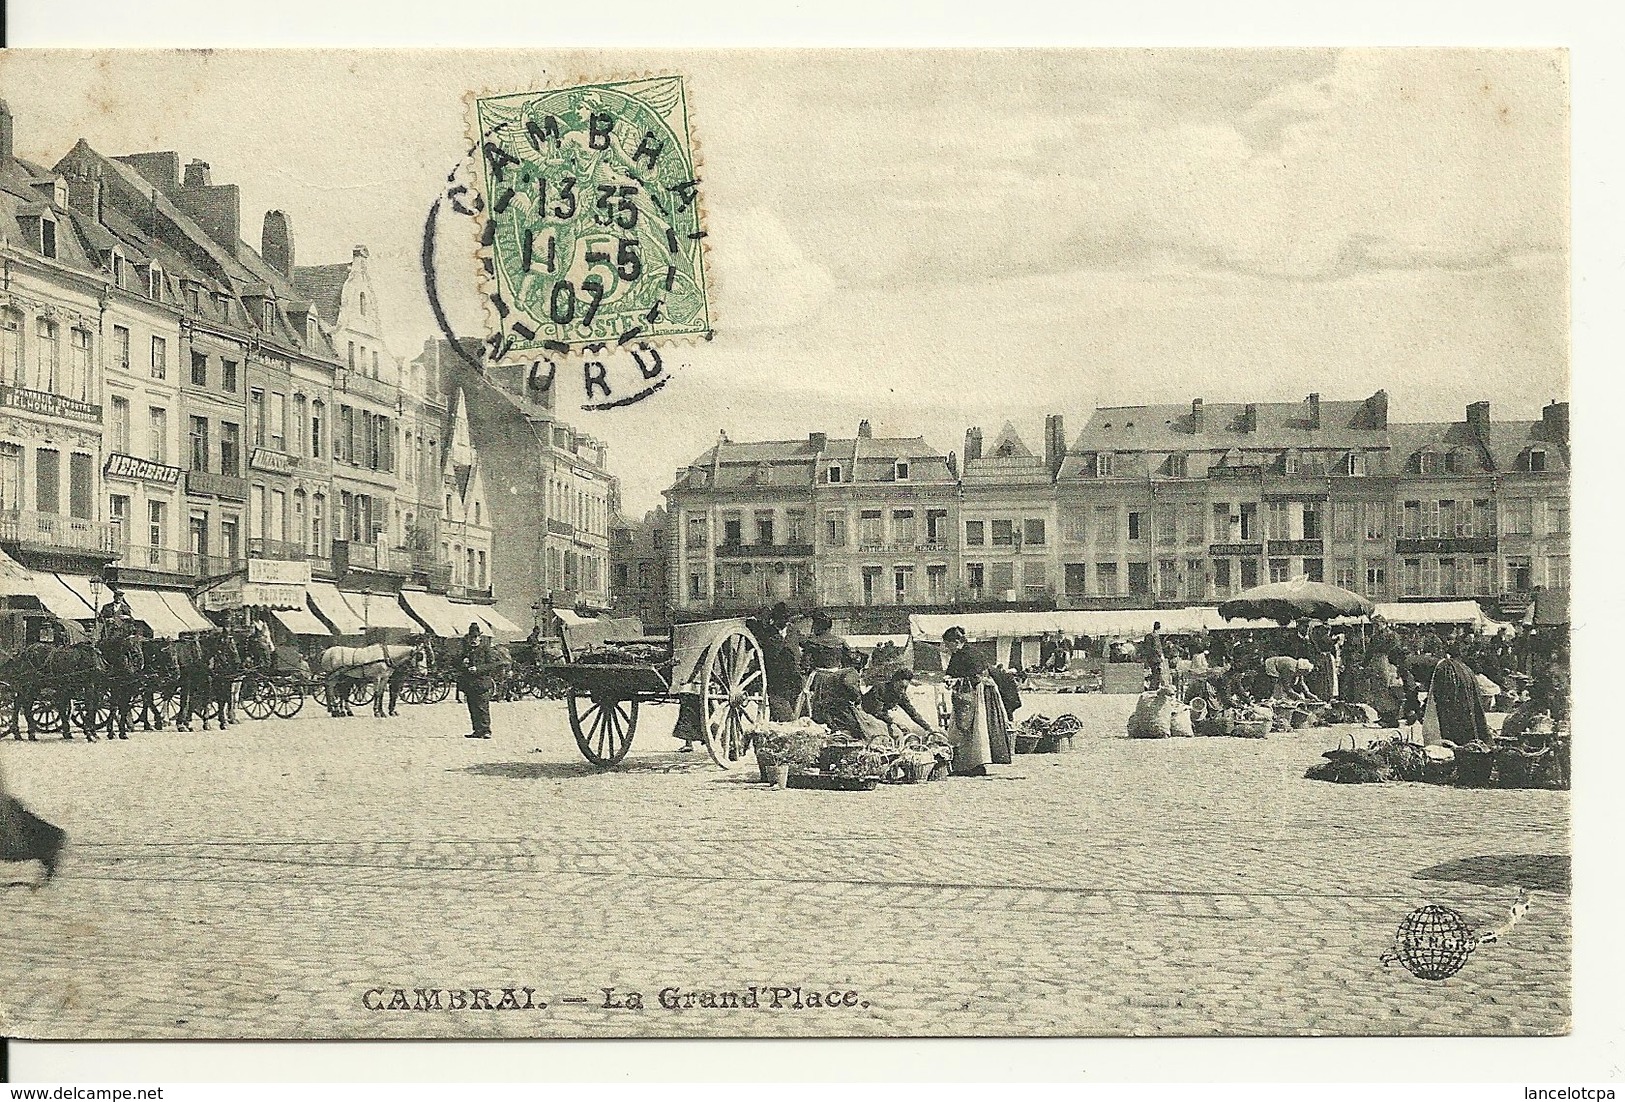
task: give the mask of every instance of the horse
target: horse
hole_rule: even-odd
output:
[[[348,699],[352,681],[369,682],[373,688],[373,710],[375,716],[383,718],[387,683],[393,673],[408,662],[416,663],[422,660],[424,644],[420,641],[412,644],[376,644],[360,647],[333,646],[325,649],[318,660],[317,671],[324,680],[330,714],[335,717],[353,716]]]
[[[236,685],[243,672],[243,660],[235,639],[230,631],[211,632],[211,644],[208,649],[210,701],[216,708],[222,731],[226,725],[239,722],[236,713]]]
[[[140,721],[144,729],[149,732],[155,729],[163,730],[168,724],[159,701],[160,696],[172,690],[178,691],[181,679],[181,668],[174,641],[162,639],[147,639],[142,641],[143,663],[146,673],[142,687]]]
[[[106,667],[105,683],[109,696],[110,715],[108,737],[127,740],[132,706],[145,687],[143,646],[140,638],[132,629],[113,633],[103,638],[98,652]]]
[[[208,633],[183,633],[177,644],[177,658],[179,670],[180,706],[177,730],[190,732],[192,716],[196,715],[201,718],[204,730],[208,730],[208,722],[215,703],[212,694],[210,659],[213,652]],[[224,729],[224,709],[216,713]]]
[[[96,713],[106,667],[95,647],[88,642],[61,644],[37,642],[24,647],[0,668],[0,675],[14,687],[14,698],[11,728],[15,737],[21,739],[17,716],[25,716],[28,740],[37,741],[36,703],[43,700],[51,704],[60,717],[63,739],[72,740],[73,705],[77,699],[85,705],[81,721],[87,741],[96,741]]]

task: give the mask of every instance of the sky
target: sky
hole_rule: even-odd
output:
[[[1394,420],[1457,420],[1471,400],[1490,399],[1495,418],[1535,418],[1546,401],[1568,397],[1568,78],[1562,53],[1530,51],[1108,50],[1054,51],[400,51],[0,53],[0,89],[16,117],[18,154],[52,165],[82,136],[104,154],[164,149],[210,162],[214,181],[241,185],[244,239],[256,245],[265,209],[291,214],[298,264],[335,263],[366,243],[391,350],[409,358],[435,330],[418,261],[425,216],[466,147],[466,96],[658,72],[685,74],[702,175],[715,339],[666,349],[673,381],[652,399],[618,410],[570,413],[587,395],[560,386],[560,410],[606,443],[630,514],[655,506],[677,471],[726,433],[735,440],[852,434],[863,417],[881,434],[921,435],[944,451],[959,451],[968,425],[994,434],[1007,419],[1040,451],[1044,414],[1061,413],[1075,436],[1097,404],[1359,398],[1386,388]],[[456,332],[483,337],[469,224],[451,217],[440,222],[439,282]]]

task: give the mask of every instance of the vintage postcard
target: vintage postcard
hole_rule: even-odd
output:
[[[1557,1035],[1571,1030],[1568,57],[1561,49],[620,51],[6,51],[0,63],[0,1028],[27,1039],[1308,1035]]]

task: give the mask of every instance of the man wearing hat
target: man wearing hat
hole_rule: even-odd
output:
[[[490,701],[496,685],[496,679],[505,664],[501,653],[494,647],[490,638],[484,635],[477,623],[470,623],[457,664],[462,672],[463,689],[473,730],[464,737],[488,739],[492,737],[490,717]]]
[[[773,721],[788,721],[795,718],[796,707],[802,688],[800,635],[791,629],[791,614],[785,602],[778,602],[762,614],[747,621],[747,626],[762,650],[770,717]]]

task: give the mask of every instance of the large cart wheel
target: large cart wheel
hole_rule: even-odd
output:
[[[178,684],[171,684],[156,690],[153,695],[155,710],[161,722],[167,725],[178,724],[180,715],[181,690]]]
[[[36,696],[26,707],[26,718],[31,724],[31,730],[46,733],[59,733],[62,729],[63,717],[54,700],[45,696]]]
[[[93,702],[77,695],[70,701],[70,731],[75,729],[95,734],[111,734],[114,728],[112,712],[106,693],[98,692]]]
[[[581,752],[592,763],[602,768],[610,767],[620,762],[630,749],[637,723],[639,705],[636,700],[589,697],[572,692],[568,698],[568,711],[571,728]]]
[[[263,675],[252,679],[245,684],[239,698],[239,703],[246,714],[252,719],[259,721],[269,718],[273,713],[275,702],[275,688]]]
[[[348,695],[348,700],[353,707],[366,707],[372,704],[377,694],[377,687],[373,682],[365,680],[354,680],[351,685]]]
[[[273,685],[272,709],[277,718],[290,719],[297,715],[304,705],[305,696],[303,685],[296,681],[287,681]]]
[[[449,679],[441,678],[436,678],[426,691],[424,703],[429,704],[438,704],[443,702],[451,695],[452,685]]]
[[[751,634],[736,630],[716,640],[707,655],[700,687],[702,715],[707,748],[716,763],[726,769],[734,769],[750,752],[754,729],[768,714],[765,668],[760,648]]]

